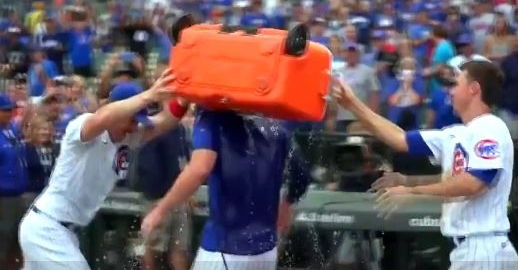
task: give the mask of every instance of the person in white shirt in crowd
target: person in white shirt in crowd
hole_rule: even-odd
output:
[[[338,69],[334,77],[339,77],[344,80],[349,84],[354,86],[355,94],[364,102],[369,103],[370,108],[378,112],[379,102],[379,98],[380,84],[376,75],[374,69],[360,62],[361,56],[360,47],[355,43],[346,43],[344,47],[346,64],[342,69]],[[346,131],[348,125],[355,121],[355,116],[350,112],[341,108],[337,108],[337,110],[331,109],[326,121],[327,130]]]
[[[493,8],[488,0],[476,0],[472,7],[472,11],[471,18],[468,23],[469,28],[474,34],[474,38],[475,52],[479,53],[483,53],[484,42],[486,37],[489,33],[495,19],[495,16],[492,12]]]

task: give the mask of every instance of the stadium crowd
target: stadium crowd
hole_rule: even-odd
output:
[[[16,229],[21,218],[34,199],[45,187],[59,153],[59,144],[69,122],[82,113],[94,111],[108,101],[110,90],[120,88],[141,91],[147,88],[168,64],[172,44],[168,34],[171,23],[182,13],[191,13],[201,22],[222,23],[247,27],[268,27],[288,29],[299,23],[308,24],[311,40],[327,46],[333,55],[332,74],[346,81],[369,106],[406,130],[422,127],[437,128],[460,122],[452,108],[447,85],[437,75],[459,67],[464,61],[485,59],[499,64],[506,76],[504,93],[497,111],[508,125],[514,140],[518,139],[518,13],[515,0],[328,0],[281,0],[277,1],[245,0],[110,1],[106,2],[48,0],[44,1],[22,1],[25,5],[4,4],[0,20],[0,156],[0,261],[3,269],[17,269]],[[138,186],[150,200],[162,197],[189,157],[189,142],[193,119],[191,112],[181,126],[142,149],[127,161],[133,175],[121,180],[120,186]],[[348,132],[355,120],[352,114],[330,103],[325,120],[320,123],[286,123],[287,128],[307,131],[318,130]],[[171,261],[176,269],[187,269],[188,239],[180,239]],[[176,214],[176,226],[188,226],[185,209]],[[164,251],[164,245],[156,244],[157,251]],[[153,265],[152,258],[147,263]]]

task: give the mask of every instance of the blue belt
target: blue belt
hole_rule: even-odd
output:
[[[34,205],[30,207],[32,211],[38,214],[43,215],[57,222],[64,227],[73,232],[77,232],[83,227],[81,226],[70,222],[66,222],[58,220],[42,211],[35,206]]]

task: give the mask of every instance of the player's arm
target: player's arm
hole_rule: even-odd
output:
[[[311,181],[310,174],[308,168],[310,167],[308,161],[303,158],[298,147],[292,146],[289,152],[287,168],[289,176],[289,180],[287,188],[282,197],[278,212],[277,225],[278,231],[283,234],[287,233],[293,217],[293,204],[297,203],[305,193]]]
[[[381,190],[392,187],[399,186],[412,187],[437,183],[441,181],[441,175],[404,175],[400,173],[396,172],[385,172],[382,177],[378,178],[375,182],[371,184],[371,191],[376,191]]]
[[[350,110],[362,124],[365,127],[370,131],[378,138],[395,150],[401,152],[408,152],[408,145],[406,140],[405,131],[400,128],[396,125],[388,120],[377,114],[354,95],[352,89],[342,81],[337,81],[337,85],[333,89],[333,95],[340,105],[346,109]]]
[[[152,103],[170,99],[174,91],[170,84],[174,81],[175,77],[170,70],[166,70],[155,83],[151,88],[133,97],[120,101],[110,103],[102,107],[94,114],[86,120],[81,130],[81,141],[85,142],[91,140],[99,135],[110,127],[119,122],[126,121],[134,116],[139,111],[145,108]]]
[[[443,181],[438,183],[428,185],[412,187],[410,189],[410,193],[415,194],[440,196],[448,198],[452,197],[471,196],[475,196],[483,193],[487,191],[489,187],[489,185],[497,175],[498,171],[497,169],[489,169],[491,170],[470,171],[461,173],[461,174],[454,176],[450,176]]]
[[[154,116],[150,117],[150,119],[153,124],[153,128],[145,130],[143,136],[141,140],[141,144],[144,144],[150,141],[164,133],[170,129],[177,126],[183,116],[187,110],[188,104],[184,99],[177,98],[162,103],[162,111]]]
[[[290,148],[290,153],[288,157],[288,170],[289,178],[287,190],[282,198],[291,205],[299,201],[301,197],[305,194],[309,185],[311,181],[311,178],[309,170],[309,162],[303,158],[299,148],[295,146]]]
[[[217,158],[217,153],[211,150],[203,149],[193,150],[190,162],[189,163],[178,177],[173,186],[167,193],[157,206],[156,209],[162,216],[169,212],[172,209],[178,206],[189,199],[204,182],[212,171]]]

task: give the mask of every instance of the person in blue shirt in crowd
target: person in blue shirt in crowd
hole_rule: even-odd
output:
[[[444,24],[448,32],[448,40],[458,40],[461,35],[466,34],[471,32],[466,24],[467,20],[467,16],[462,14],[457,6],[452,6],[447,8],[446,14],[446,18]]]
[[[200,109],[197,113],[193,133],[193,151],[189,164],[166,195],[142,223],[142,231],[145,236],[150,234],[158,225],[169,210],[186,200],[207,180],[209,192],[209,218],[205,225],[200,247],[192,269],[198,270],[205,269],[276,269],[277,257],[277,233],[286,231],[292,212],[292,204],[298,201],[306,190],[310,180],[306,162],[301,159],[295,147],[290,152],[290,139],[278,121],[254,116],[245,116],[232,112],[216,112]],[[280,194],[286,162],[291,176],[287,191],[280,199]]]
[[[17,233],[18,225],[22,217],[25,210],[22,196],[27,187],[27,169],[24,157],[25,147],[21,135],[20,128],[14,125],[12,121],[16,106],[12,100],[4,94],[0,94],[0,219],[3,223],[0,227],[0,265],[2,265],[2,269],[20,269],[18,268],[13,268],[15,259],[20,259],[17,255]]]
[[[512,139],[518,140],[518,36],[515,37],[513,47],[514,45],[513,51],[506,57],[502,60],[501,67],[505,77],[503,88],[502,102],[501,104],[502,108],[502,112],[501,116],[508,126],[511,133]]]
[[[35,115],[29,120],[26,135],[26,144],[25,159],[27,163],[28,183],[27,192],[24,194],[25,204],[27,208],[31,205],[33,201],[43,190],[46,187],[59,152],[59,144],[54,142],[54,128],[51,122],[46,117]]]
[[[402,116],[406,116],[405,124],[406,128],[415,129],[419,128],[419,111],[421,102],[424,98],[425,92],[425,83],[423,78],[420,73],[416,70],[417,64],[413,58],[403,58],[400,62],[398,69],[398,73],[395,80],[391,80],[387,81],[388,85],[385,85],[389,96],[387,102],[389,104],[387,118],[394,123],[398,123],[402,121]],[[408,116],[410,115],[414,116],[412,118]],[[413,121],[408,120],[413,119]]]
[[[414,22],[409,25],[407,30],[409,38],[411,39],[414,47],[413,51],[415,59],[424,66],[426,62],[425,62],[429,48],[431,36],[431,25],[428,16],[427,10],[423,8],[419,10],[415,17]]]
[[[47,59],[43,48],[37,45],[36,44],[32,50],[31,57],[33,62],[30,67],[28,73],[28,83],[30,92],[30,96],[35,97],[39,97],[44,95],[46,86],[49,80],[50,80],[59,74],[58,69],[54,62]]]
[[[400,14],[397,13],[393,5],[389,3],[384,3],[386,4],[383,4],[381,12],[378,13],[375,19],[375,25],[382,28],[389,27],[394,27],[396,30],[401,31],[403,27],[404,23],[404,21],[400,18]]]
[[[386,41],[387,35],[385,31],[378,29],[371,31],[371,36],[370,40],[371,42],[371,47],[369,52],[365,54],[362,58],[362,63],[372,67],[376,67],[378,62],[379,56],[381,52],[383,47],[386,43]]]
[[[329,44],[329,37],[325,35],[325,32],[327,28],[327,21],[323,18],[319,17],[312,19],[310,39],[314,42],[316,42],[326,46],[330,45]]]
[[[244,27],[246,27],[263,28],[270,27],[270,20],[267,15],[263,12],[263,9],[262,4],[263,6],[262,0],[252,0],[251,2],[251,6],[249,7],[249,11],[246,11],[244,15],[242,17],[240,21],[240,25]]]
[[[150,209],[162,198],[173,184],[175,180],[185,166],[190,155],[190,146],[188,142],[186,128],[182,125],[178,125],[176,128],[172,129],[163,135],[149,142],[138,151],[136,159],[130,160],[130,166],[136,166],[136,182],[137,190],[142,191],[147,200],[151,202],[149,206]],[[164,223],[160,228],[160,232],[156,233],[154,238],[146,243],[146,251],[143,257],[143,269],[157,269],[156,264],[157,255],[164,253],[169,254],[167,261],[172,269],[179,270],[187,270],[189,267],[189,259],[191,252],[191,217],[188,203],[185,203],[180,206],[170,211]]]
[[[64,57],[66,53],[67,40],[68,38],[67,34],[59,29],[57,23],[53,17],[47,16],[45,19],[45,26],[44,31],[36,36],[36,41],[38,45],[42,47],[45,51],[47,58],[53,62],[57,66],[58,74],[64,74]]]
[[[350,16],[351,18],[349,22],[355,26],[358,32],[358,37],[357,41],[363,45],[367,47],[370,43],[370,36],[372,28],[374,23],[373,24],[374,17],[371,11],[371,5],[369,1],[365,0],[359,2],[358,10],[355,12],[351,12]]]
[[[69,31],[68,38],[68,46],[69,56],[71,60],[72,65],[74,74],[80,75],[84,77],[90,77],[95,76],[92,69],[93,61],[93,51],[92,44],[94,36],[93,30],[91,28],[86,22],[80,21],[74,21],[73,24],[73,28]]]

